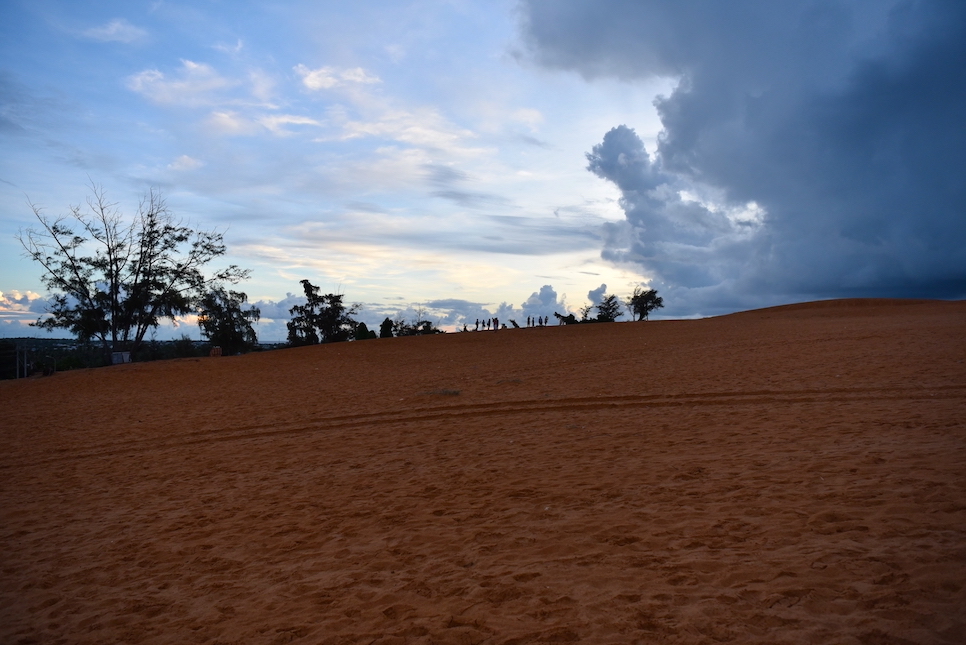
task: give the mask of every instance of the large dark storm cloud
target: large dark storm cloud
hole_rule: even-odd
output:
[[[811,298],[862,296],[966,298],[966,2],[848,1],[680,1],[523,0],[524,32],[534,58],[543,65],[577,71],[590,80],[608,75],[632,82],[653,76],[678,78],[677,89],[655,102],[664,127],[655,150],[646,150],[630,123],[607,132],[588,156],[590,170],[620,187],[627,222],[608,229],[604,258],[640,264],[654,285],[665,288],[671,313],[710,313],[754,305]]]

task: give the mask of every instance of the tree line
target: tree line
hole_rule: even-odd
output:
[[[289,311],[292,318],[287,324],[288,342],[291,346],[301,346],[314,344],[369,339],[442,333],[431,321],[426,320],[422,309],[417,309],[415,319],[408,321],[400,316],[394,320],[387,317],[381,324],[378,334],[373,330],[369,330],[367,325],[352,318],[362,307],[357,304],[345,306],[342,294],[321,294],[320,289],[304,278],[301,282],[306,299],[306,304],[293,306]]]
[[[577,320],[575,316],[557,316],[568,325],[580,322],[614,322],[625,314],[620,310],[625,306],[637,321],[647,320],[651,312],[663,307],[663,298],[657,295],[657,291],[652,289],[643,289],[639,285],[625,301],[621,301],[618,296],[611,294],[604,295],[598,305],[589,305],[581,309],[581,319]],[[597,312],[596,316],[590,317],[595,308]]]
[[[164,321],[195,313],[202,335],[229,355],[255,349],[259,343],[253,326],[260,318],[259,308],[247,304],[247,295],[230,287],[249,277],[251,271],[232,265],[206,273],[207,266],[227,252],[221,232],[190,227],[172,215],[160,193],[152,189],[141,199],[136,216],[127,223],[116,203],[109,201],[102,187],[92,184],[86,210],[74,205],[65,216],[49,217],[37,205],[29,204],[40,226],[20,230],[18,238],[27,256],[42,267],[42,284],[53,293],[46,314],[31,325],[49,331],[65,329],[82,343],[98,345],[106,363],[116,352],[142,353],[147,335]],[[290,346],[442,333],[418,308],[414,320],[385,318],[377,332],[355,318],[362,305],[346,305],[341,294],[324,294],[307,279],[301,281],[306,302],[291,308],[287,342]],[[637,320],[646,320],[650,312],[664,305],[654,290],[638,289],[625,301],[608,294],[597,305],[583,308],[579,322],[573,314],[557,317],[564,323],[616,321],[625,305]]]

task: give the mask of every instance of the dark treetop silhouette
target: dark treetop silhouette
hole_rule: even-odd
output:
[[[312,284],[306,279],[301,281],[307,300],[306,305],[296,305],[289,310],[293,317],[287,325],[289,345],[297,346],[346,341],[352,336],[358,323],[350,317],[357,312],[358,306],[354,305],[347,308],[343,303],[343,296],[334,294],[319,294],[320,288]]]

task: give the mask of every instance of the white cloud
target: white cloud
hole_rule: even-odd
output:
[[[256,130],[256,126],[248,119],[233,111],[214,111],[208,118],[206,124],[210,129],[218,133],[235,135],[242,134],[251,134]]]
[[[22,335],[27,333],[27,325],[37,319],[38,315],[42,315],[46,309],[46,299],[38,293],[29,290],[23,291],[11,290],[6,292],[0,291],[0,321],[10,326],[5,328],[0,335]]]
[[[342,123],[342,139],[349,139],[365,137],[380,137],[418,146],[453,150],[464,140],[477,136],[470,130],[461,128],[449,122],[434,108],[423,108],[413,111],[387,108],[367,120],[347,120]]]
[[[365,84],[372,84],[381,83],[381,79],[376,76],[368,74],[363,68],[359,67],[343,71],[340,75],[343,81]]]
[[[215,102],[214,94],[238,84],[236,82],[222,77],[209,65],[183,59],[181,71],[176,78],[168,78],[159,70],[145,70],[128,78],[128,88],[145,96],[156,103],[194,106],[211,104]]]
[[[41,294],[28,290],[22,292],[18,290],[11,290],[6,292],[0,291],[0,309],[5,310],[10,310],[27,311],[33,302],[42,298]]]
[[[275,80],[269,75],[261,70],[256,69],[249,72],[249,80],[251,84],[253,96],[263,101],[269,101],[274,94],[275,86]]]
[[[216,43],[212,48],[225,53],[234,55],[240,53],[244,46],[242,39],[238,39],[236,45],[229,45],[222,43]]]
[[[391,60],[395,63],[399,63],[406,55],[406,49],[400,45],[396,44],[385,45],[384,49]]]
[[[118,42],[129,44],[146,37],[148,32],[133,25],[124,19],[115,19],[106,24],[98,27],[93,27],[83,31],[82,35],[91,39],[103,42]]]
[[[360,67],[340,71],[333,67],[323,67],[313,70],[300,63],[294,69],[302,78],[302,82],[308,89],[316,91],[326,89],[332,89],[349,83],[362,84],[372,84],[381,83],[381,79],[376,76],[370,74]]]
[[[317,167],[319,173],[328,177],[346,191],[373,190],[402,194],[422,184],[425,165],[431,161],[430,156],[424,150],[391,146],[377,148],[363,159],[341,161],[336,165]]]
[[[203,166],[204,162],[193,158],[187,155],[182,155],[168,165],[169,169],[177,171],[187,171],[194,170]]]
[[[330,89],[338,85],[339,81],[333,68],[325,67],[315,70],[311,70],[300,63],[294,68],[296,72],[302,76],[303,84],[308,88],[313,90]]]
[[[292,134],[292,132],[284,127],[287,125],[303,125],[322,126],[320,122],[312,118],[293,115],[274,115],[262,117],[258,120],[260,124],[269,130],[274,134],[281,136]]]
[[[537,128],[544,120],[543,114],[539,110],[527,108],[522,108],[514,111],[509,115],[511,120],[517,122],[522,123],[528,127],[531,131],[536,131]]]
[[[317,70],[303,70],[303,82],[310,88],[334,88],[342,91],[345,102],[331,105],[326,109],[326,122],[332,129],[315,140],[321,142],[369,138],[384,139],[416,147],[431,149],[436,153],[443,151],[463,157],[478,155],[495,150],[467,146],[466,141],[478,138],[473,130],[458,126],[446,118],[438,108],[429,106],[409,107],[398,107],[397,102],[378,94],[366,92],[361,85],[344,85],[342,79],[356,75],[361,78],[364,73],[361,69],[340,73],[337,79],[331,67]]]

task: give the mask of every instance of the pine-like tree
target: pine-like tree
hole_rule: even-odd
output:
[[[306,304],[293,306],[289,312],[293,317],[287,324],[289,345],[297,346],[346,341],[351,337],[357,324],[351,317],[359,310],[357,306],[346,307],[343,303],[343,296],[334,294],[319,294],[320,289],[307,279],[301,281],[307,300]]]
[[[257,347],[257,335],[251,323],[259,321],[260,310],[253,306],[244,310],[243,306],[247,301],[247,295],[242,292],[228,291],[218,288],[209,292],[201,299],[198,323],[203,334],[212,345],[221,347],[224,354],[229,355],[250,351]]]
[[[616,295],[605,295],[597,306],[597,322],[615,322],[617,318],[623,315],[621,309],[623,304]]]

